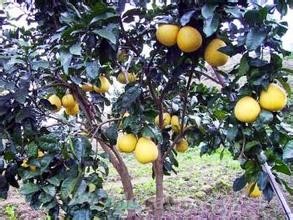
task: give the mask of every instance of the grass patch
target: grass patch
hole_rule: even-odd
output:
[[[7,205],[6,207],[5,205],[5,209],[4,212],[7,216],[9,220],[17,220],[15,209],[17,208],[13,205]]]
[[[211,155],[204,155],[200,158],[200,152],[198,148],[190,148],[187,152],[178,154],[177,159],[179,163],[179,167],[176,169],[177,173],[170,176],[165,176],[164,186],[166,194],[173,196],[171,197],[189,198],[193,197],[204,198],[206,194],[222,192],[220,193],[226,193],[231,190],[233,179],[242,172],[238,161],[233,160],[228,151],[224,151],[222,161],[220,158],[221,150],[220,149],[215,153]],[[137,200],[141,204],[148,198],[155,194],[155,180],[152,179],[152,169],[151,164],[143,165],[137,162],[132,154],[123,154],[123,157],[129,170],[134,186],[134,190]],[[123,190],[120,181],[120,179],[113,167],[111,167],[109,176],[108,176],[105,187],[110,194],[116,197],[119,193],[118,199],[123,198]]]

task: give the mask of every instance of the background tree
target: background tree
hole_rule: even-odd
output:
[[[22,179],[21,191],[33,207],[46,207],[52,217],[57,218],[61,208],[70,219],[112,216],[113,206],[102,187],[104,178],[108,171],[106,162],[108,158],[120,175],[127,202],[131,205],[135,199],[130,176],[123,160],[123,154],[116,149],[118,133],[127,133],[139,138],[146,137],[157,146],[149,161],[156,159],[153,163],[153,176],[156,180],[156,219],[162,216],[164,199],[163,188],[163,177],[175,171],[174,167],[178,166],[176,149],[180,151],[178,145],[184,138],[190,146],[201,147],[201,154],[212,153],[220,147],[229,150],[235,159],[240,161],[244,174],[236,179],[233,186],[234,190],[240,190],[248,183],[257,184],[267,200],[272,200],[273,189],[263,165],[266,161],[275,172],[292,175],[287,163],[292,161],[292,129],[282,121],[283,112],[263,108],[251,121],[237,119],[233,113],[237,101],[246,95],[258,100],[261,93],[271,82],[278,82],[290,95],[290,88],[287,82],[287,69],[282,68],[282,59],[289,53],[282,49],[281,38],[286,32],[288,23],[272,20],[271,15],[277,11],[283,17],[287,12],[289,1],[276,1],[271,5],[262,6],[253,1],[174,1],[161,3],[136,1],[128,11],[124,1],[113,2],[97,1],[17,1],[25,10],[29,26],[25,28],[11,27],[11,19],[5,13],[1,18],[3,36],[1,46],[0,107],[1,139],[0,146],[1,196],[6,197],[9,186],[17,187]],[[241,59],[229,72],[217,67],[222,64],[213,61],[207,49],[214,38],[226,43],[219,46],[219,51],[231,56],[241,53]],[[175,24],[179,32],[174,42],[167,46],[156,33],[159,24]],[[185,47],[188,40],[181,29],[187,26],[198,29],[195,35],[201,41],[198,47],[190,51]],[[109,81],[115,81],[116,76],[126,84],[122,92],[108,96]],[[275,173],[277,180],[292,194],[292,189]],[[129,206],[128,218],[134,218],[134,210]],[[60,99],[66,94],[71,94],[73,98],[66,101]],[[66,109],[64,114],[53,112],[61,109],[61,103]],[[139,154],[137,144],[134,154],[139,161]],[[50,118],[55,120],[53,125],[47,122]],[[153,144],[141,144],[144,149]],[[216,84],[207,83],[206,78]],[[166,117],[165,113],[169,113],[170,121]],[[13,2],[5,5],[17,4]]]

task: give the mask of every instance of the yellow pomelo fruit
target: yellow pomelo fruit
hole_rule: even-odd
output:
[[[134,151],[137,143],[137,137],[133,134],[121,134],[123,135],[119,135],[117,139],[117,146],[119,151],[122,152],[126,153],[130,153]]]
[[[163,128],[164,128],[169,125],[170,125],[171,121],[171,115],[168,113],[163,113]],[[159,116],[158,114],[155,118],[155,123],[158,127],[159,125]]]
[[[79,106],[77,102],[72,108],[66,108],[65,111],[67,115],[75,116],[76,115],[79,113]]]
[[[74,107],[76,103],[74,98],[73,95],[69,94],[67,94],[63,96],[62,99],[62,103],[63,107],[68,108],[72,108]]]
[[[48,101],[52,104],[50,105],[55,105],[56,107],[56,111],[59,111],[61,108],[62,104],[60,98],[56,95],[51,95],[48,99]]]
[[[206,49],[205,48],[204,57],[205,61],[214,67],[218,67],[226,64],[229,58],[229,56],[217,50],[220,48],[226,46],[226,43],[223,41],[219,39],[213,39],[208,45]]]
[[[117,81],[121,83],[122,84],[132,83],[136,81],[137,79],[135,74],[133,73],[128,73],[124,74],[123,72],[120,72],[117,77]],[[127,79],[126,77],[127,74]]]
[[[38,158],[40,158],[44,156],[45,155],[43,151],[42,150],[38,150]]]
[[[248,186],[247,193],[249,197],[257,198],[261,196],[262,194],[262,193],[259,188],[257,184],[255,183],[250,183]]]
[[[181,129],[180,120],[179,122],[179,117],[177,115],[173,115],[171,118],[171,125],[172,129],[175,133],[179,133],[179,132]]]
[[[245,122],[249,123],[250,122],[254,122],[257,118],[261,110],[261,109],[257,101],[251,97],[250,96],[246,96],[237,101],[237,102],[234,108],[234,114],[237,120],[242,121],[240,122]]]
[[[278,85],[274,83],[272,83],[268,86],[267,90],[263,90],[260,95],[259,102],[261,107],[264,109],[271,111],[279,111],[283,109],[286,106],[287,102],[287,94],[285,90],[281,87]]]
[[[99,87],[95,86],[94,87],[94,91],[98,93],[105,93],[109,90],[110,86],[111,85],[109,81],[106,77],[102,76],[99,77],[100,83]]]
[[[86,84],[81,85],[81,89],[86,92],[89,92],[94,90],[94,86],[93,85],[89,83],[84,83]]]
[[[188,148],[188,141],[187,143],[186,139],[182,138],[184,139],[182,139],[176,144],[175,148],[177,152],[179,152],[184,153]]]
[[[158,149],[156,145],[153,141],[148,138],[144,137],[140,137],[138,141],[134,152],[135,157],[137,160],[139,162],[143,164],[150,163],[156,160],[158,156]]]
[[[185,26],[179,30],[177,37],[177,42],[178,46],[181,50],[182,51],[187,53],[196,51],[197,50],[201,47],[202,43],[202,37],[199,31],[196,29],[190,26]]]
[[[27,160],[23,160],[21,166],[21,167],[26,168],[30,167],[29,166],[28,161]]]
[[[179,29],[180,28],[176,25],[170,24],[162,24],[161,26],[160,24],[156,31],[156,37],[159,42],[164,45],[168,47],[172,46],[176,44],[177,36]]]

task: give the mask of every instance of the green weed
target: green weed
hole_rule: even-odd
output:
[[[15,220],[17,219],[16,216],[15,208],[17,208],[13,205],[8,205],[5,207],[5,211],[4,211],[7,216],[9,220]]]

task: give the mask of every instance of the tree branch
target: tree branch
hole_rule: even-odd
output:
[[[191,130],[191,126],[190,128],[187,128],[185,129],[176,136],[173,142],[169,148],[167,149],[162,157],[162,161],[164,161],[169,154],[175,146],[180,139],[184,137],[187,131]]]
[[[193,73],[193,71],[190,71],[190,73],[187,84],[184,96],[183,98],[184,98],[183,108],[181,122],[181,127],[180,132],[183,131],[184,125],[184,118],[186,113],[187,107],[188,95],[192,79]]]

